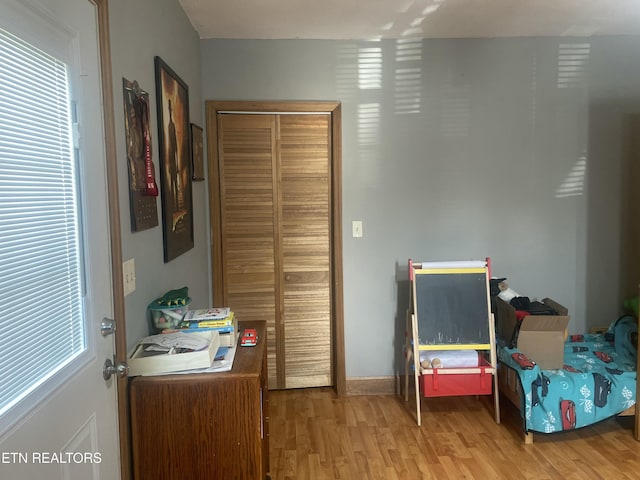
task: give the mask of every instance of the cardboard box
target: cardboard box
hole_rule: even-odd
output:
[[[494,297],[494,309],[496,324],[496,332],[497,338],[512,348],[517,348],[528,357],[539,365],[543,369],[557,369],[563,367],[565,334],[569,321],[568,309],[554,300],[546,298],[540,302],[554,309],[559,315],[530,315],[524,318],[518,327],[514,307],[499,298]]]
[[[128,376],[165,374],[178,371],[205,368],[209,368],[212,364],[216,353],[220,345],[220,339],[217,331],[205,331],[207,332],[184,333],[177,333],[178,335],[193,336],[199,336],[209,342],[208,347],[202,350],[183,353],[152,353],[145,350],[144,338],[136,345],[129,356],[128,362],[129,370]],[[158,334],[167,336],[174,334]]]
[[[530,315],[523,319],[520,328],[517,341],[517,348],[531,360],[535,361],[541,369],[562,369],[564,362],[564,345],[566,336],[566,332],[569,322],[569,316]]]
[[[492,308],[495,318],[496,338],[500,344],[511,348],[515,347],[517,323],[515,309],[508,303],[497,297],[491,297]]]

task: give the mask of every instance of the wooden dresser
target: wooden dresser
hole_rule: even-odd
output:
[[[255,480],[268,478],[269,462],[267,360],[266,351],[266,327],[264,321],[239,322],[239,329],[257,328],[258,342],[255,347],[238,347],[231,372],[133,377],[130,383],[130,399],[134,480],[141,480],[211,480],[220,479]]]

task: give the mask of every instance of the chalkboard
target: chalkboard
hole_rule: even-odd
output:
[[[420,345],[440,345],[471,346],[488,345],[490,341],[490,327],[486,270],[475,268],[469,269],[415,270],[414,292]]]

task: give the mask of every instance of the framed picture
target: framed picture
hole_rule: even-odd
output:
[[[191,155],[189,125],[189,111],[188,88],[184,82],[160,57],[155,56],[155,72],[157,105],[158,137],[161,178],[164,258],[165,264],[194,247],[193,226]]]
[[[132,82],[123,77],[123,92],[126,144],[129,180],[131,231],[136,232],[157,226],[158,222],[156,197],[158,192],[152,160],[149,108],[149,94],[140,88],[136,80]]]
[[[191,146],[192,168],[192,179],[195,181],[200,181],[204,180],[203,137],[203,129],[193,123],[190,125],[191,129]]]

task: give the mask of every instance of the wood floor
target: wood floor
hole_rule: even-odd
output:
[[[502,424],[494,423],[491,397],[457,397],[423,399],[422,427],[417,427],[402,398],[394,396],[354,396],[337,398],[331,389],[276,390],[269,393],[270,413],[270,467],[272,480],[338,479],[353,480],[381,479],[388,480],[439,479],[536,479],[636,479],[640,477],[640,443],[633,439],[633,417],[618,417],[577,431],[550,435],[536,435],[534,444],[525,446],[521,434],[519,414],[507,400],[501,400]]]

